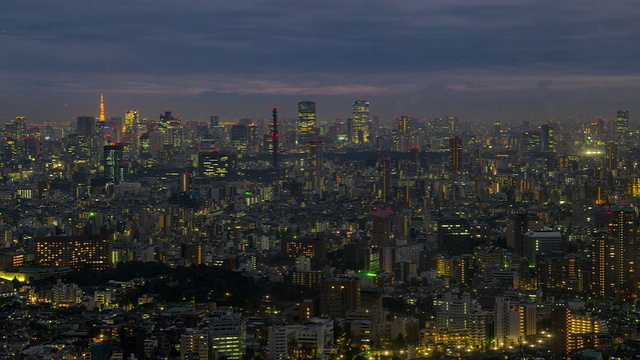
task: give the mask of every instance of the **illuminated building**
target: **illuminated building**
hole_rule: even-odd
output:
[[[461,173],[462,169],[462,139],[459,137],[451,137],[449,142],[450,158],[450,165],[453,170],[457,173]]]
[[[615,269],[615,242],[613,237],[606,232],[600,231],[591,235],[590,248],[590,270],[591,281],[589,287],[590,293],[599,298],[606,298],[614,295],[615,289],[616,274]]]
[[[381,180],[380,178],[381,186],[381,198],[384,200],[388,200],[393,197],[392,188],[392,183],[391,176],[392,168],[391,159],[387,157],[381,159]]]
[[[249,130],[246,125],[238,124],[234,124],[231,128],[230,139],[231,137],[231,144],[234,149],[240,154],[245,153],[248,145],[249,137]]]
[[[286,327],[280,326],[269,326],[268,338],[269,360],[286,360],[288,351],[288,342],[287,331]]]
[[[298,140],[298,145],[304,145],[309,140],[313,139],[316,135],[316,101],[299,101],[298,104],[298,120],[297,124]]]
[[[360,305],[360,285],[358,279],[335,277],[326,279],[321,282],[320,297],[320,313],[328,315],[333,318],[345,318],[348,311],[357,309]]]
[[[606,321],[596,319],[589,313],[583,313],[573,312],[566,306],[557,306],[552,308],[551,315],[552,320],[551,331],[551,348],[561,356],[569,354],[573,351],[588,348],[598,348],[611,343],[611,339]]]
[[[393,142],[395,151],[405,151],[410,147],[409,138],[409,117],[405,115],[401,115],[396,120],[396,128],[393,132]]]
[[[438,221],[437,228],[439,246],[439,250],[443,251],[452,256],[472,253],[475,246],[480,244],[478,242],[473,240],[471,234],[471,225],[467,220],[460,218],[443,218]]]
[[[324,164],[323,151],[323,140],[307,140],[306,143],[307,169],[307,173],[312,185],[315,189],[319,188],[322,176]]]
[[[110,145],[104,146],[103,161],[105,177],[108,181],[115,184],[119,184],[124,181],[124,170],[123,147],[122,143],[117,145]]]
[[[317,270],[319,271],[295,271],[291,273],[292,285],[313,288],[318,288],[321,283],[323,275],[323,271]]]
[[[352,130],[352,136],[351,141],[356,144],[363,143],[367,143],[370,141],[369,134],[371,130],[371,126],[369,110],[369,102],[365,100],[358,100],[353,103]]]
[[[209,331],[211,338],[211,347],[218,356],[224,356],[224,358],[231,360],[238,360],[242,358],[246,351],[246,321],[241,313],[227,312],[216,316],[212,317],[209,323]]]
[[[125,132],[131,133],[135,133],[135,130],[139,122],[139,114],[138,110],[132,109],[130,109],[125,111],[125,121],[124,128]]]
[[[76,133],[85,137],[86,138],[93,136],[96,132],[96,121],[95,117],[83,116],[77,118]]]
[[[223,178],[228,176],[235,168],[236,162],[236,155],[234,154],[221,153],[217,151],[213,151],[211,152],[202,152],[198,153],[198,168],[199,176]]]
[[[165,113],[160,115],[158,126],[158,131],[159,129],[162,133],[166,133],[166,130],[170,121],[175,120],[172,114],[173,113],[169,111],[165,111]]]
[[[618,157],[618,145],[615,141],[610,141],[606,147],[605,164],[605,168],[607,171],[607,175],[611,174],[613,170],[617,169]]]
[[[80,287],[76,284],[68,284],[62,283],[62,280],[58,279],[56,285],[53,286],[52,291],[52,303],[55,308],[62,307],[68,307],[71,305],[77,304],[82,302],[82,291]]]
[[[629,111],[627,110],[618,110],[616,116],[616,120],[615,127],[617,132],[620,133],[624,133],[628,131],[629,123]]]
[[[615,247],[615,269],[616,275],[615,282],[623,292],[629,292],[634,296],[637,288],[638,270],[637,258],[638,236],[638,217],[634,208],[627,204],[623,204],[614,206],[610,209],[611,216],[608,226],[608,231],[614,239]]]
[[[326,256],[326,242],[322,239],[296,238],[282,239],[282,251],[286,258],[290,259],[294,259],[302,255],[312,259],[312,261],[322,261]]]
[[[299,323],[304,323],[315,316],[315,313],[316,305],[313,299],[306,299],[301,303],[299,305]]]
[[[503,348],[510,346],[515,346],[521,344],[530,336],[536,335],[536,307],[534,303],[521,303],[509,301],[503,297],[496,297],[495,306],[495,315],[494,330],[496,342],[496,347]]]
[[[540,148],[542,151],[546,151],[553,150],[553,129],[547,124],[543,124],[540,129]]]
[[[181,335],[180,342],[180,353],[181,359],[210,359],[210,339],[207,331],[201,331],[194,329],[186,329],[185,333]]]
[[[391,223],[393,215],[392,211],[389,209],[378,209],[371,213],[373,219],[372,238],[372,244],[379,247],[390,246],[391,244]]]
[[[38,238],[34,239],[35,249],[35,259],[40,265],[61,267],[62,266],[69,266],[76,269],[107,270],[111,265],[111,254],[112,242],[107,236],[93,235],[88,236],[70,236]]]
[[[434,306],[438,309],[436,315],[436,334],[437,340],[440,344],[451,346],[464,344],[471,348],[483,351],[487,337],[487,312],[482,310],[476,300],[471,300],[469,293],[454,294],[447,290],[442,298],[434,299]]]
[[[538,256],[544,253],[548,254],[553,253],[561,253],[563,248],[563,240],[562,233],[555,231],[530,231],[522,235],[522,243],[523,257],[529,260],[531,266],[536,265]]]

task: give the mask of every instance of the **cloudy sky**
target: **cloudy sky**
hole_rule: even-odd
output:
[[[386,120],[404,113],[421,118],[439,115],[457,115],[463,118],[534,120],[612,116],[618,108],[628,108],[632,115],[640,112],[640,8],[635,1],[481,0],[189,0],[22,0],[1,2],[0,19],[0,120],[23,114],[34,122],[72,119],[79,115],[97,115],[100,89],[105,91],[107,116],[122,116],[127,108],[138,108],[144,117],[154,118],[167,109],[188,119],[204,119],[213,114],[226,118],[247,117],[269,117],[271,105],[279,105],[283,116],[294,116],[297,100],[316,100],[319,119],[348,118],[354,99],[368,99],[373,113]]]

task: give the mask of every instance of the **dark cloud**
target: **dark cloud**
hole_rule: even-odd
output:
[[[0,15],[0,43],[4,52],[0,59],[0,114],[32,112],[38,116],[72,116],[85,106],[91,112],[96,92],[103,87],[117,108],[146,107],[156,114],[170,105],[190,107],[182,111],[198,118],[215,110],[230,113],[238,109],[256,117],[264,101],[283,102],[302,97],[314,97],[327,100],[326,117],[346,116],[351,99],[365,97],[379,100],[379,113],[384,116],[410,111],[428,114],[432,111],[482,113],[489,105],[523,111],[536,110],[536,104],[527,104],[536,92],[546,92],[540,99],[546,104],[549,91],[564,96],[579,94],[593,106],[587,94],[607,93],[598,104],[632,101],[612,98],[613,94],[637,94],[640,23],[640,7],[624,1],[589,2],[506,0],[375,0],[277,1],[255,0],[230,1],[174,0],[99,1],[61,0],[56,1],[24,0],[3,3]],[[563,103],[563,111],[580,103],[577,99]],[[494,100],[509,92],[509,102]],[[443,93],[459,100],[441,99]],[[76,104],[85,98],[88,104]]]

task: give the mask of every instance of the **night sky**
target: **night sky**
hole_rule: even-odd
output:
[[[452,114],[464,118],[543,121],[551,117],[562,121],[570,117],[581,120],[601,116],[612,117],[619,108],[630,109],[632,127],[638,126],[634,114],[640,113],[640,7],[633,1],[413,0],[324,0],[314,1],[292,0],[269,1],[249,0],[133,0],[85,1],[1,0],[0,5],[0,118],[6,120],[25,114],[31,122],[70,120],[80,115],[97,115],[100,89],[104,89],[107,116],[122,116],[127,108],[139,108],[143,117],[155,118],[168,109],[188,119],[205,119],[214,114],[224,118],[269,117],[271,105],[280,105],[282,116],[294,116],[297,100],[316,100],[319,120],[349,117],[353,100],[369,99],[372,113],[386,120],[404,113],[421,118]]]

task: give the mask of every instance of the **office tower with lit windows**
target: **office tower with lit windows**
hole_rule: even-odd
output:
[[[234,171],[236,165],[237,155],[230,153],[223,153],[216,151],[209,152],[202,152],[198,153],[198,175],[202,177],[224,178]]]
[[[403,152],[407,150],[410,146],[410,129],[409,122],[410,118],[405,115],[400,115],[396,120],[396,128],[393,133],[394,150]]]
[[[139,146],[139,136],[138,132],[139,118],[139,112],[134,109],[130,109],[125,111],[124,125],[122,131],[122,137],[124,145],[124,151],[127,158],[131,159],[137,157],[138,150]]]
[[[615,283],[622,293],[623,297],[634,296],[637,289],[638,271],[637,251],[638,245],[638,216],[635,209],[629,204],[625,203],[611,207],[610,212],[610,220],[608,226],[608,232],[614,238],[615,248],[615,270],[616,274]]]
[[[501,296],[495,298],[495,314],[494,331],[497,348],[505,348],[509,346],[515,346],[524,342],[528,337],[536,335],[536,307],[535,303],[523,303],[511,301]]]
[[[353,103],[352,128],[352,135],[351,142],[358,144],[363,143],[367,143],[370,141],[369,136],[371,129],[371,123],[369,109],[369,102],[365,100],[358,100]]]
[[[323,151],[323,140],[307,140],[306,143],[307,171],[308,177],[310,180],[313,188],[316,189],[320,187],[324,164]]]
[[[158,124],[158,128],[162,133],[166,133],[166,130],[168,125],[170,121],[175,120],[173,116],[171,111],[165,111],[165,113],[160,115],[159,121]]]
[[[114,145],[110,145],[104,146],[103,162],[105,177],[108,181],[115,184],[119,184],[124,181],[124,169],[123,148],[123,144],[118,144]]]
[[[139,123],[140,119],[139,118],[139,114],[138,110],[132,109],[128,109],[125,113],[125,117],[124,132],[129,133],[135,133],[135,129]]]
[[[443,251],[452,256],[473,253],[473,248],[481,243],[481,241],[472,238],[471,229],[471,224],[465,219],[458,217],[451,217],[438,220],[437,229],[437,233],[439,246],[439,250]]]
[[[616,116],[616,122],[615,124],[616,132],[620,133],[624,133],[628,131],[629,125],[629,111],[627,110],[618,110]]]
[[[181,335],[180,348],[180,355],[182,359],[209,359],[212,357],[210,353],[210,338],[207,330],[186,329],[185,333]]]
[[[229,312],[212,317],[209,323],[209,331],[211,339],[211,347],[214,353],[215,358],[222,357],[231,360],[240,360],[246,352],[246,319],[241,313]]]
[[[111,267],[111,258],[112,242],[108,236],[104,235],[90,235],[88,236],[65,236],[38,238],[34,239],[35,257],[37,263],[44,266],[69,266],[75,269],[106,270]]]
[[[356,309],[360,307],[360,287],[359,280],[352,278],[334,277],[325,279],[321,282],[320,299],[320,313],[329,315],[333,318],[345,318],[347,312]]]
[[[231,128],[230,139],[231,137],[231,144],[234,149],[239,153],[237,154],[242,154],[246,152],[249,140],[249,129],[247,125],[239,124],[234,124]]]
[[[298,119],[297,123],[298,143],[300,146],[304,146],[308,140],[314,139],[316,136],[316,101],[299,101],[298,104]]]
[[[451,137],[449,142],[450,158],[450,165],[453,171],[457,173],[461,173],[462,169],[462,160],[463,162],[462,156],[463,150],[462,139],[459,137]]]

